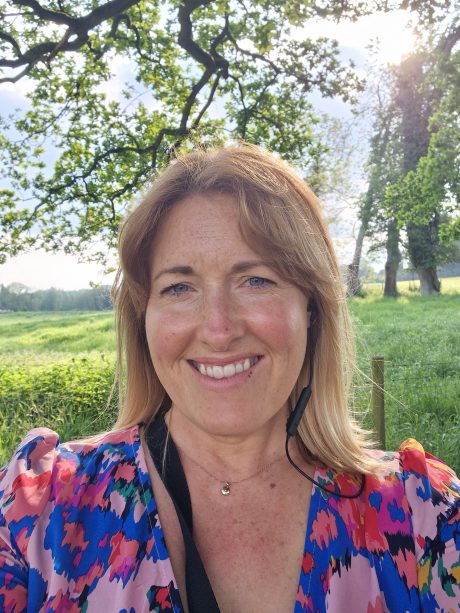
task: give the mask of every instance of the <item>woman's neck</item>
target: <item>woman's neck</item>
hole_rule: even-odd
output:
[[[216,476],[235,481],[246,478],[249,474],[263,468],[275,460],[284,456],[284,447],[286,427],[287,411],[280,411],[261,428],[256,431],[225,436],[205,431],[185,417],[179,410],[175,410],[173,406],[165,416],[165,420],[172,437],[181,454]]]

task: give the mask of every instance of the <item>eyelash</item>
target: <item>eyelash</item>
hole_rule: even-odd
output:
[[[186,283],[176,283],[168,286],[161,291],[161,295],[169,295],[176,296],[187,293],[190,288]],[[273,285],[274,282],[268,279],[261,277],[256,276],[252,276],[245,280],[251,288],[262,288],[268,286]],[[252,284],[251,281],[257,281],[257,284]],[[181,287],[183,291],[177,291],[181,289]]]
[[[175,283],[165,288],[161,291],[161,295],[179,295],[187,292],[183,291],[175,291],[180,288],[184,288],[188,291],[189,287],[187,284],[183,283]]]
[[[262,288],[260,287],[268,286],[273,284],[273,281],[270,280],[262,277],[254,276],[247,279],[248,282],[251,287]],[[263,281],[263,285],[258,283],[254,285],[253,286],[250,282],[253,280],[257,280],[258,282]]]

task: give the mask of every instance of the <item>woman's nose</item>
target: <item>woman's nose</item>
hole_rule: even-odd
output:
[[[227,292],[215,292],[206,296],[204,301],[199,334],[200,340],[206,344],[215,351],[223,352],[231,349],[232,343],[243,335],[244,331],[244,322],[238,306],[232,298]]]

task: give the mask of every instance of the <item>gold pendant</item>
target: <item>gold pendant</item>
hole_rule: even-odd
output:
[[[222,486],[221,490],[221,494],[225,496],[229,495],[230,493],[230,484],[231,483],[227,482]]]

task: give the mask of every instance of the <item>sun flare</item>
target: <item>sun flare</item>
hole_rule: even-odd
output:
[[[382,64],[392,64],[399,63],[403,57],[411,52],[415,47],[415,37],[410,28],[410,17],[407,12],[400,10],[387,13],[379,13],[361,17],[356,22],[344,21],[338,23],[331,20],[316,20],[308,22],[304,27],[298,29],[295,34],[298,38],[307,36],[312,38],[325,37],[337,40],[343,57],[362,56],[363,50],[372,48],[376,59]]]

